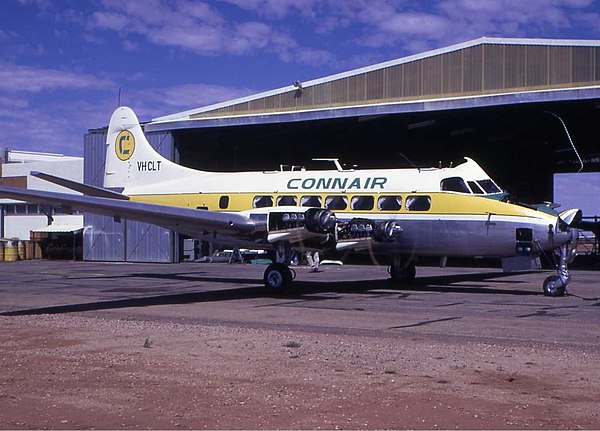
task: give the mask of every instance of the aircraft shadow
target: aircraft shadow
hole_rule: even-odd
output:
[[[458,283],[481,282],[500,279],[512,275],[499,272],[466,274],[417,278],[413,283],[400,286],[388,280],[330,281],[295,281],[293,290],[276,294],[266,291],[262,285],[207,291],[157,295],[73,304],[43,307],[2,312],[0,315],[5,316],[56,314],[166,305],[177,305],[193,303],[214,302],[268,297],[310,300],[332,299],[310,295],[329,293],[366,293],[376,295],[388,295],[390,290],[397,290],[407,296],[412,292],[426,292],[504,295],[518,295],[537,296],[542,295],[541,289],[537,292],[512,288],[502,289],[477,285],[453,285]],[[239,279],[195,276],[176,274],[146,274],[127,275],[113,278],[134,277],[142,277],[174,280],[183,279],[193,281],[215,282],[237,284],[241,283],[252,284],[260,283],[255,279]],[[500,281],[511,284],[520,283],[512,281]],[[124,288],[118,291],[128,291]]]

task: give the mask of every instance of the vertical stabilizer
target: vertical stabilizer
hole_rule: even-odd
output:
[[[136,114],[129,107],[119,107],[114,112],[109,123],[106,146],[106,167],[104,181],[104,188],[123,188],[124,193],[137,189],[143,189],[170,180],[174,180],[187,177],[194,171],[171,162],[155,151],[146,138],[143,132]]]

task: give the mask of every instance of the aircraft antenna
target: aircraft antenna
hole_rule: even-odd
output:
[[[118,92],[118,102],[117,107],[120,107],[121,105],[121,87],[119,87]]]
[[[554,113],[550,111],[545,111],[543,112],[551,115],[558,119],[561,123],[567,136],[572,147],[580,163],[580,169],[576,172],[579,173],[583,170],[584,166],[584,165],[583,161],[578,152],[572,140],[568,130],[565,123],[561,117]]]
[[[396,153],[398,154],[414,168],[419,170],[420,172],[420,168],[415,165],[406,155],[401,152]]]

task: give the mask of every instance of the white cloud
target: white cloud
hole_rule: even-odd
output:
[[[287,29],[280,30],[266,22],[255,20],[237,20],[227,19],[217,10],[206,3],[183,0],[172,3],[165,3],[158,0],[154,0],[149,4],[144,3],[144,8],[139,8],[139,2],[128,1],[102,0],[103,9],[95,11],[87,26],[88,31],[100,30],[117,32],[124,38],[131,34],[138,34],[157,45],[183,49],[201,55],[227,54],[234,55],[248,55],[257,52],[271,53],[283,60],[294,59],[300,62],[305,58],[309,65],[314,56],[306,55],[312,51],[319,52],[322,57],[328,56],[324,50],[301,47]],[[312,4],[316,1],[307,0],[296,3],[276,0],[263,5],[259,2],[233,4],[256,13],[254,9],[265,5],[265,10],[272,10],[275,15],[283,14],[289,5],[295,4],[294,8],[299,9],[304,4]]]
[[[89,74],[23,66],[7,63],[0,63],[0,91],[11,93],[30,92],[51,91],[61,89],[87,89],[102,88],[111,85],[115,85],[109,80],[105,79]]]

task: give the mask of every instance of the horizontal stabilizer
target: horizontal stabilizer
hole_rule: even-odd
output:
[[[63,178],[37,171],[31,171],[30,175],[81,193],[85,195],[90,196],[125,200],[129,200],[129,197],[123,194],[103,188],[93,186],[81,183]]]

